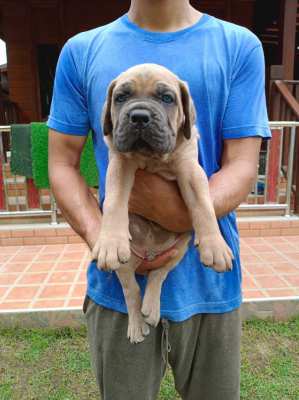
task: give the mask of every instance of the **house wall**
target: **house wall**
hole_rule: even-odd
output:
[[[36,82],[34,72],[34,67],[32,57],[32,48],[30,26],[30,18],[29,11],[24,2],[16,4],[13,0],[1,5],[1,26],[3,34],[2,38],[7,42],[8,77],[10,90],[10,96],[12,100],[18,103],[22,113],[22,120],[35,119],[38,117],[37,110],[37,101],[35,93],[35,88]]]
[[[38,121],[41,117],[41,111],[39,89],[39,81],[37,69],[37,53],[36,49],[38,44],[57,44],[60,48],[68,38],[81,31],[87,30],[104,24],[116,18],[127,10],[130,2],[129,0],[112,0],[106,1],[92,0],[0,0],[0,13],[1,37],[7,43],[8,75],[11,100],[17,103],[21,112],[21,118],[22,122]],[[216,16],[251,28],[253,26],[254,6],[255,0],[195,0],[191,3],[202,11]]]

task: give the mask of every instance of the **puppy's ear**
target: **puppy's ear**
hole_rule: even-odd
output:
[[[180,84],[181,97],[184,116],[184,120],[181,129],[184,135],[187,139],[190,139],[191,135],[191,131],[194,124],[195,124],[196,114],[195,108],[190,93],[188,86],[186,82],[181,81]]]
[[[102,130],[104,135],[108,135],[112,133],[113,129],[113,126],[111,114],[112,96],[114,88],[116,84],[116,80],[115,80],[110,83],[107,92],[106,100],[103,107],[101,122],[102,120]]]

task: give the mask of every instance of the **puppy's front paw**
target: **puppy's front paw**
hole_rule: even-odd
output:
[[[198,248],[200,255],[200,259],[203,264],[209,267],[212,267],[215,271],[219,272],[223,272],[232,270],[232,266],[233,254],[230,248],[226,243],[221,234],[214,234],[216,235],[211,235],[201,238],[201,240],[196,239],[195,244]]]
[[[115,270],[119,268],[121,264],[127,263],[130,258],[130,248],[129,237],[119,236],[112,238],[106,235],[101,234],[96,243],[92,251],[92,259],[97,260],[97,267],[106,270]]]

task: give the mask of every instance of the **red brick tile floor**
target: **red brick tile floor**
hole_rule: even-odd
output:
[[[72,308],[81,307],[86,287],[86,269],[90,256],[88,249],[84,244],[63,244],[61,245],[9,246],[0,247],[0,312],[5,310],[60,308]],[[241,254],[243,273],[243,291],[245,299],[259,299],[299,297],[299,236],[285,236],[281,237],[248,237],[241,238]]]

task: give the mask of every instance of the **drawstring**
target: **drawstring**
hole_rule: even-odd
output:
[[[164,364],[163,377],[165,373],[168,363],[168,357],[169,353],[171,350],[171,346],[169,342],[169,322],[165,319],[161,319],[162,329],[161,348],[162,357]]]

